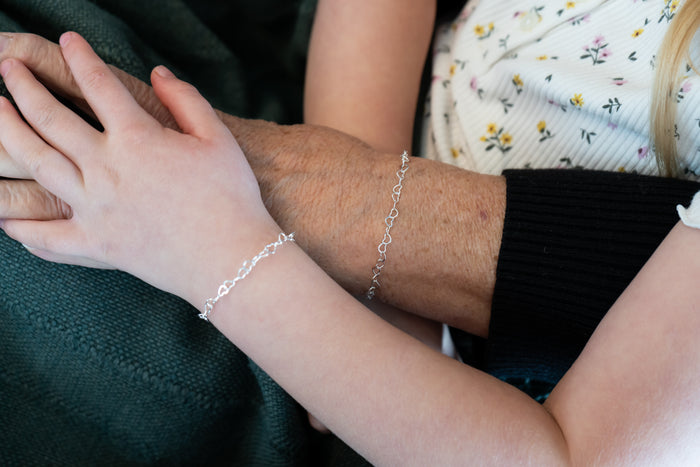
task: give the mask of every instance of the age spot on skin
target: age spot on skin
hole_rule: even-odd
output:
[[[482,221],[487,221],[488,219],[488,215],[486,211],[481,210],[480,213],[480,217]]]

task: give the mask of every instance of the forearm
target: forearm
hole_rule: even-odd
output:
[[[318,5],[310,43],[305,86],[304,115],[305,123],[320,124],[335,128],[362,139],[381,151],[395,152],[410,148],[421,76],[432,34],[435,18],[436,0],[414,0],[409,5],[397,0],[365,0],[357,2],[347,2],[340,0],[321,0]]]
[[[700,239],[700,231],[679,224],[673,229],[634,280],[616,302],[598,327],[581,355],[550,396],[545,405],[560,422],[564,433],[582,465],[638,465],[642,463],[657,465],[696,465],[700,456],[697,441],[700,435],[700,342],[697,337],[700,326],[700,290],[697,286],[697,279],[700,274],[700,262],[696,253]]]
[[[354,293],[364,293],[370,285],[371,271],[377,260],[377,247],[383,236],[383,222],[391,207],[391,190],[396,181],[395,174],[400,164],[398,154],[380,154],[360,141],[330,129],[311,126],[281,126],[266,122],[245,120],[219,112],[221,118],[242,146],[259,182],[268,209],[286,230],[298,230],[300,242],[309,254],[346,288]],[[412,159],[399,209],[401,213],[392,232],[395,238],[388,252],[388,262],[384,270],[379,298],[410,311],[414,311],[483,335],[488,329],[490,304],[505,203],[505,184],[502,178],[477,175],[437,163]],[[57,45],[36,36],[16,34],[1,56],[21,58],[51,89],[81,104],[83,97],[68,71]],[[166,126],[175,127],[174,119],[154,94],[151,87],[125,73],[117,74],[144,109]],[[50,200],[47,210],[38,203],[22,203],[26,218],[63,217],[67,206]],[[412,274],[413,264],[420,264],[427,274],[420,278]],[[7,187],[12,203],[18,202],[17,190]]]
[[[563,444],[557,425],[541,406],[510,386],[432,351],[379,319],[338,288],[300,249],[285,244],[275,256],[265,260],[230,294],[219,302],[211,317],[214,324],[310,411],[314,413],[332,430],[375,465],[457,465],[470,458],[476,464],[489,463],[500,465],[529,461],[536,465],[557,465],[561,459]],[[226,264],[224,249],[218,252],[224,271]],[[228,260],[234,270],[241,258]],[[207,296],[203,295],[194,301],[198,305]],[[210,281],[216,286],[218,272]],[[206,274],[213,269],[209,263]]]
[[[224,116],[225,121],[243,148],[259,181],[266,205],[283,229],[298,231],[300,244],[319,265],[352,294],[364,293],[369,288],[372,268],[378,259],[377,247],[384,234],[384,220],[392,206],[391,193],[401,161],[397,154],[381,154],[354,139],[329,129],[304,125],[288,127]],[[505,182],[503,178],[477,174],[428,160],[411,158],[398,208],[400,213],[391,232],[393,240],[387,251],[387,262],[382,272],[379,299],[404,309],[486,336],[505,208]]]
[[[522,377],[557,383],[578,356],[598,324],[678,220],[674,207],[692,197],[700,188],[700,184],[685,180],[629,174],[588,171],[553,170],[518,170],[506,172],[508,205],[505,218],[487,347],[485,369],[499,377]]]

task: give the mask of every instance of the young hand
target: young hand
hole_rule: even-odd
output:
[[[0,71],[28,126],[5,98],[0,101],[0,141],[14,161],[50,192],[72,207],[72,218],[48,221],[5,220],[2,227],[10,236],[26,245],[35,254],[45,259],[67,263],[118,268],[133,274],[158,287],[196,301],[207,295],[242,261],[276,236],[278,230],[263,205],[257,183],[240,147],[209,105],[192,86],[178,80],[164,68],[156,68],[152,77],[155,93],[177,121],[182,133],[164,127],[138,105],[126,88],[78,34],[66,33],[61,39],[62,54],[82,94],[104,129],[101,133],[58,102],[20,61],[14,59],[3,61]]]

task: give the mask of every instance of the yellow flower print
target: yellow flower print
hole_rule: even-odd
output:
[[[512,79],[512,82],[515,88],[517,94],[520,94],[523,90],[523,84],[524,84],[519,74],[515,74]]]
[[[677,12],[680,2],[679,0],[664,0],[665,5],[660,13],[662,17],[658,18],[660,23],[665,18],[667,23],[671,21],[675,16]]]
[[[451,153],[453,157],[453,158],[457,159],[459,156],[459,150],[453,147],[451,149]]]
[[[621,166],[616,170],[621,173],[625,173],[626,171],[625,167],[623,166]]]
[[[455,66],[454,64],[450,66],[449,73],[450,77],[454,76],[456,69],[456,64]]]
[[[576,5],[577,4],[573,1],[567,1],[566,4],[566,9],[571,9],[575,7]]]
[[[512,149],[511,143],[512,145],[513,138],[509,133],[505,132],[503,127],[499,127],[494,123],[489,123],[487,126],[487,131],[490,136],[481,136],[479,141],[486,143],[485,151],[490,151],[495,148],[499,150],[503,154],[504,154]]]
[[[636,29],[632,34],[632,37],[635,38],[640,36],[644,31],[644,29],[642,28],[638,28],[640,29]]]
[[[542,61],[547,60],[548,56],[546,55],[541,55],[537,57],[536,56],[536,60]]]
[[[478,23],[474,28],[474,32],[480,41],[481,40],[486,39],[490,37],[495,28],[494,23],[490,22],[486,27]]]
[[[537,123],[537,129],[541,136],[538,142],[542,142],[554,137],[554,136],[551,132],[546,126],[546,121],[542,120]]]
[[[570,101],[574,106],[581,107],[584,105],[584,101],[582,97],[582,94],[574,94],[574,97],[570,99]]]

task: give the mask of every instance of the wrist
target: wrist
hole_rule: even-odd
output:
[[[384,221],[391,206],[391,191],[396,182],[396,171],[401,166],[399,154],[379,153],[357,139],[327,128],[309,125],[284,126],[226,116],[224,120],[242,147],[258,180],[265,206],[284,232],[297,231],[299,246],[338,283],[354,295],[367,292],[377,258],[377,247],[385,231]],[[412,157],[401,200],[401,212],[392,231],[393,242],[388,251],[379,298],[401,308],[431,317],[482,335],[486,335],[490,318],[490,309],[505,212],[505,178],[478,174],[444,164]]]
[[[386,252],[387,258],[378,295],[381,300],[408,311],[450,324],[483,336],[487,335],[505,212],[505,178],[483,175],[419,158],[412,158],[404,184],[399,209],[400,213],[391,231],[392,241]],[[391,189],[396,181],[395,173],[401,162],[394,154],[385,163],[376,165],[384,174],[375,174],[376,179],[394,177],[393,181],[384,182],[383,196],[364,201],[374,206],[365,211],[364,218],[357,223],[364,226],[368,236],[354,238],[355,242],[366,242],[364,247],[358,244],[352,248],[369,250],[374,256],[369,263],[359,251],[354,251],[355,259],[363,258],[364,265],[353,272],[352,276],[359,275],[364,293],[371,277],[371,268],[376,260],[377,246],[382,237],[386,214],[391,207]]]
[[[248,222],[242,222],[236,226],[227,228],[222,225],[217,226],[215,233],[211,240],[201,244],[206,246],[197,248],[197,253],[193,252],[188,256],[195,258],[194,263],[184,271],[180,289],[173,292],[191,303],[201,314],[204,310],[206,301],[212,297],[216,297],[220,287],[225,281],[234,279],[239,273],[245,262],[252,259],[270,243],[278,239],[281,230],[267,215],[267,219],[259,219]],[[243,224],[248,228],[240,228]]]

